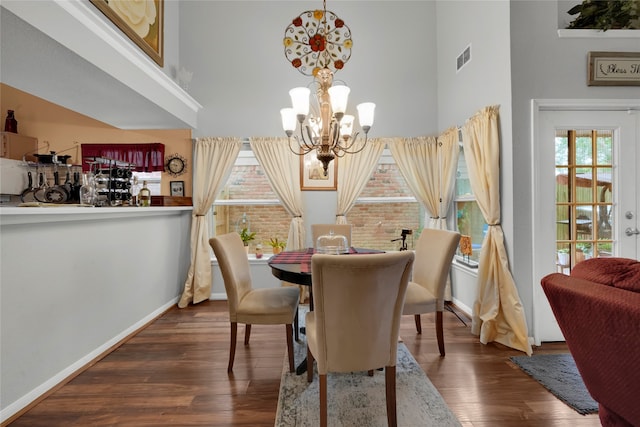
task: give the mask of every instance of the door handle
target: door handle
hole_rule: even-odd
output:
[[[640,234],[640,230],[636,229],[638,228],[633,228],[629,227],[625,229],[625,233],[627,237],[628,236],[636,235]]]

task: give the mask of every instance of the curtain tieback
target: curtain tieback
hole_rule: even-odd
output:
[[[499,222],[498,222],[491,224],[486,224],[489,226],[499,226],[502,224]]]
[[[194,214],[195,217],[202,217],[206,216],[206,214]]]
[[[336,217],[340,217],[340,216],[344,217],[347,215],[343,214],[336,214]]]
[[[430,219],[440,219],[440,217],[436,216],[434,217],[430,217]]]
[[[294,215],[293,218],[302,218],[302,215]]]

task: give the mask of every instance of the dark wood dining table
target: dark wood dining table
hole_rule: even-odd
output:
[[[274,276],[283,281],[309,287],[309,310],[313,310],[312,276],[311,271],[311,258],[317,251],[313,248],[293,251],[285,251],[271,257],[268,262]],[[383,253],[386,251],[381,250],[351,247],[345,255]],[[299,375],[305,373],[307,366],[306,359],[297,367],[296,372]],[[305,333],[302,327],[300,332]]]

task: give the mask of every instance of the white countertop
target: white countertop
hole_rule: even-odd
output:
[[[29,224],[68,221],[79,221],[86,220],[107,219],[130,218],[140,216],[156,216],[181,215],[185,212],[194,210],[192,206],[171,206],[165,207],[161,206],[147,207],[101,207],[70,205],[44,205],[40,207],[20,207],[16,206],[0,207],[0,226],[23,224]]]

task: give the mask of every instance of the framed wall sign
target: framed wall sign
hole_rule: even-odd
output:
[[[593,51],[588,53],[588,86],[640,86],[640,52],[597,52]]]
[[[325,177],[322,164],[316,157],[316,152],[314,150],[300,157],[300,186],[302,191],[311,190],[337,190],[337,163],[338,159],[336,158],[330,162],[327,175]]]
[[[171,196],[175,196],[184,197],[184,181],[170,181],[170,192]]]
[[[121,0],[117,1],[101,0],[90,0],[91,2],[150,57],[159,65],[163,67],[163,44],[164,0]]]

